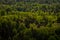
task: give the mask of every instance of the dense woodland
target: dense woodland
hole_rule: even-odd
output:
[[[0,0],[0,40],[60,40],[60,0]]]

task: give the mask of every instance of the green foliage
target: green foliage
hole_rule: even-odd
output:
[[[51,36],[47,39],[50,40],[57,40],[54,36]]]
[[[29,0],[31,1],[27,0],[0,0],[0,40],[60,40],[60,4],[59,6],[60,2],[59,0],[44,0],[46,1],[42,0]]]

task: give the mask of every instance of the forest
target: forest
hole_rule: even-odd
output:
[[[60,0],[0,0],[0,40],[60,40]]]

